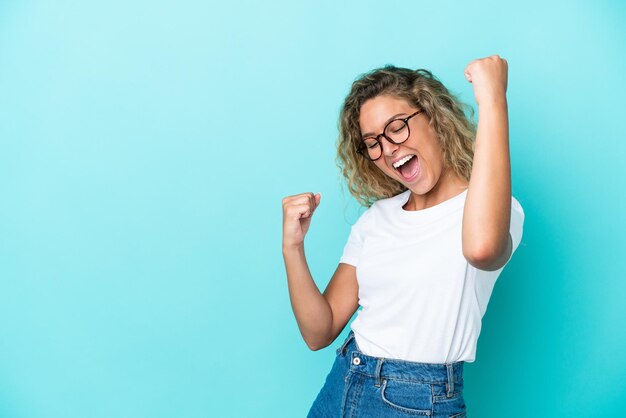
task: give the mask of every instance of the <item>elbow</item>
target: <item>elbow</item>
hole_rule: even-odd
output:
[[[503,247],[486,243],[483,244],[469,251],[464,251],[464,256],[470,264],[480,270],[491,271],[497,270],[504,266],[510,257],[512,245],[510,235],[509,235],[506,245]]]
[[[493,246],[484,243],[469,249],[464,249],[463,255],[470,263],[475,264],[483,264],[487,263],[494,258],[495,250]]]
[[[318,351],[324,348],[328,347],[329,344],[327,343],[313,342],[306,341],[306,343],[308,347],[311,351]]]
[[[321,346],[318,346],[307,344],[307,345],[311,351],[318,351],[323,348],[325,347]]]
[[[324,334],[322,335],[318,335],[314,337],[309,336],[309,338],[305,338],[305,341],[308,347],[311,351],[318,351],[327,347],[333,343],[334,339],[329,335]]]
[[[482,256],[483,257],[478,257],[474,256],[470,257],[466,256],[468,263],[480,270],[490,271],[495,270],[500,267],[494,265],[494,258]]]

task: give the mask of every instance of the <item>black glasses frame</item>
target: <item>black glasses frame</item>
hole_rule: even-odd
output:
[[[370,136],[366,137],[375,139],[379,146],[381,150],[380,156],[374,159],[371,158],[366,150],[367,147],[363,141],[367,138],[364,138],[355,151],[371,161],[374,161],[378,159],[382,156],[382,145],[380,137],[382,136],[391,143],[398,145],[404,143],[410,136],[410,127],[407,121],[418,114],[423,112],[423,109],[421,109],[410,115],[405,118],[399,118],[393,119],[386,124],[383,130],[383,132],[375,136]],[[407,137],[402,141],[396,142],[386,135],[385,132],[390,124],[401,119],[406,126],[407,130]]]

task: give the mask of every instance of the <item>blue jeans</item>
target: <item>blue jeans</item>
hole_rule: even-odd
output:
[[[369,356],[362,353],[351,330],[344,342],[336,351],[337,355],[323,387],[318,394],[306,418],[323,418],[404,417],[457,418],[466,417],[466,408],[463,396],[463,361],[443,364],[423,363]]]

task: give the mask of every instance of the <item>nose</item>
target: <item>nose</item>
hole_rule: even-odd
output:
[[[391,142],[386,138],[383,136],[380,141],[383,150],[383,154],[386,156],[392,156],[396,152],[399,147],[399,145]]]

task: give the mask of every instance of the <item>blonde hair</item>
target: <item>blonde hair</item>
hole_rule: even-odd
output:
[[[406,186],[384,174],[368,159],[357,153],[357,148],[362,139],[359,121],[360,109],[364,102],[379,95],[388,95],[407,100],[411,104],[424,111],[439,140],[443,153],[444,167],[453,171],[456,175],[469,181],[472,167],[476,130],[476,125],[463,113],[466,109],[473,119],[474,108],[459,101],[430,71],[423,69],[414,70],[387,65],[364,74],[354,82],[341,110],[339,120],[339,137],[337,143],[338,152],[336,162],[347,182],[348,189],[361,205],[369,207],[377,200],[394,196],[406,190]]]

